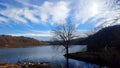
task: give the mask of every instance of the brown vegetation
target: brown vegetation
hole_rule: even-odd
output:
[[[2,35],[0,37],[0,48],[12,48],[23,47],[34,46],[43,45],[46,44],[35,39],[21,36],[20,37],[16,36]]]
[[[1,63],[0,68],[54,68],[50,65],[40,64],[32,64],[34,65],[30,64],[20,65],[8,63],[4,64],[2,64]]]
[[[5,64],[0,64],[0,68],[21,68],[21,67],[15,64],[9,64],[11,63],[7,64],[9,63]]]

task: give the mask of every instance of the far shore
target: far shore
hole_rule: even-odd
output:
[[[6,47],[8,46],[0,47],[1,48],[25,48],[36,47],[43,46],[47,46],[47,44],[43,44],[45,45],[36,45],[24,46],[12,46]]]

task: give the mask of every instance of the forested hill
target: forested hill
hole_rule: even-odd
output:
[[[81,42],[81,41],[77,42],[79,43],[77,44],[84,44],[88,45],[88,50],[92,51],[90,50],[94,51],[105,48],[106,47],[114,47],[119,49],[120,47],[120,25],[114,25],[116,26],[112,26],[104,28],[100,30],[96,33],[92,35],[91,35],[84,39],[84,41],[82,41],[82,43]]]
[[[12,48],[23,47],[36,46],[47,44],[45,42],[41,42],[35,39],[27,37],[20,36],[16,36],[4,35],[0,35],[0,48]]]

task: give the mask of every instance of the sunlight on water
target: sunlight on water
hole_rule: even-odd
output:
[[[63,46],[59,46],[59,48],[58,48],[51,46],[39,46],[41,47],[36,47],[22,48],[8,48],[0,49],[0,61],[5,62],[11,62],[16,63],[18,60],[19,57],[19,60],[28,61],[44,62],[58,63],[65,64],[65,57],[63,56],[65,53],[64,48]],[[69,61],[70,65],[74,66],[73,67],[77,65],[77,66],[81,65],[83,67],[87,65],[88,63],[83,62],[71,59],[70,60],[69,58],[70,62]],[[77,46],[71,46],[73,47],[69,48],[70,52],[75,52],[83,50],[83,49],[87,47],[85,46],[75,45]],[[93,65],[93,64],[90,65],[89,63],[90,67],[94,66]]]

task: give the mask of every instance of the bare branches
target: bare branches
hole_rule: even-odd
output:
[[[53,35],[54,33],[54,38],[58,39],[55,41],[60,41],[64,44],[61,44],[65,46],[63,47],[67,47],[71,45],[70,43],[72,39],[74,39],[76,37],[75,34],[76,30],[75,32],[76,29],[74,25],[70,23],[65,24],[59,25],[53,30],[52,31]]]
[[[66,51],[66,68],[69,68],[69,64],[68,61],[69,63],[68,57],[69,49],[68,48],[71,44],[71,40],[75,38],[76,37],[75,34],[75,30],[76,30],[75,26],[71,23],[67,23],[65,24],[59,25],[53,30],[52,31],[53,35],[54,33],[54,38],[56,38],[56,40],[54,41],[61,42],[64,47],[65,47]]]

